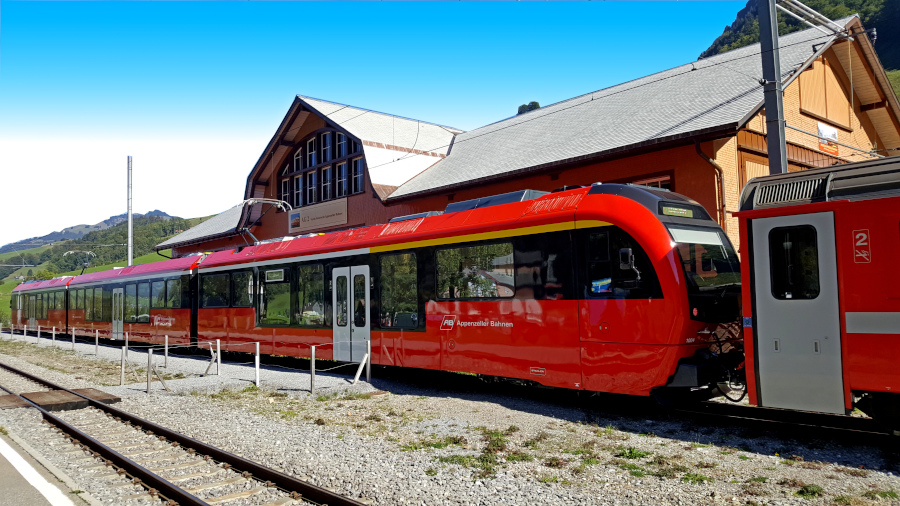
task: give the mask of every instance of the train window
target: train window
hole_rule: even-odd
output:
[[[232,273],[232,307],[251,307],[253,299],[253,273],[250,271]]]
[[[297,299],[296,320],[300,325],[309,326],[326,326],[326,310],[324,296],[324,267],[320,264],[300,265],[297,270],[297,280],[298,288]]]
[[[513,248],[511,243],[499,243],[438,250],[436,257],[437,261],[438,297],[445,299],[476,298],[502,298],[513,297],[515,290],[513,260]]]
[[[76,290],[76,309],[84,310],[84,291],[83,289],[80,289]]]
[[[815,228],[810,225],[774,228],[769,233],[770,272],[772,295],[779,300],[796,299],[804,300],[815,299],[820,292],[818,263],[817,236]]]
[[[365,301],[366,285],[366,275],[355,275],[353,278],[353,293],[357,299],[355,304],[354,317],[354,326],[359,327],[365,327],[366,325],[367,309]]]
[[[348,326],[348,306],[347,302],[348,298],[348,280],[347,276],[338,276],[335,281],[335,288],[334,286],[336,303],[335,312],[335,324],[342,327]]]
[[[95,293],[95,304],[100,301],[102,312],[102,318],[101,315],[101,309],[95,307],[95,313],[101,321],[109,322],[111,321],[112,299],[112,289],[110,288],[102,289],[104,288],[98,288],[99,293]]]
[[[166,303],[165,286],[165,281],[153,281],[151,284],[151,308],[164,308]]]
[[[89,288],[84,291],[84,298],[83,302],[85,306],[85,320],[93,320],[93,294],[92,289]]]
[[[45,294],[38,294],[36,298],[36,306],[35,310],[36,318],[43,319],[43,308],[44,304]]]
[[[586,243],[587,275],[587,293],[591,298],[662,298],[661,288],[654,269],[647,255],[637,241],[624,231],[615,227],[609,227],[605,230],[589,233]],[[629,258],[620,258],[623,254]]]
[[[182,303],[182,287],[180,279],[171,279],[166,281],[166,308],[180,308]]]
[[[124,289],[124,312],[123,321],[128,322],[136,322],[137,296],[137,284],[127,284]]]
[[[137,322],[148,323],[150,320],[150,299],[151,291],[149,282],[147,282],[138,284],[137,311]]]
[[[93,290],[93,320],[98,321],[102,321],[102,303],[103,291],[101,287],[94,287]]]
[[[380,263],[381,291],[380,322],[382,328],[417,328],[419,319],[418,310],[418,287],[416,255],[412,253],[383,256]]]
[[[692,292],[714,290],[724,286],[740,284],[740,269],[737,256],[724,234],[721,230],[706,228],[692,228],[669,225],[669,230],[676,243],[675,249],[681,260],[684,274],[688,284],[688,290]]]
[[[201,302],[200,307],[206,308],[213,307],[228,307],[229,303],[229,291],[230,277],[228,273],[224,274],[205,275],[201,276]]]
[[[259,284],[259,323],[265,325],[291,325],[291,286],[285,269],[265,271],[260,278],[266,281]]]

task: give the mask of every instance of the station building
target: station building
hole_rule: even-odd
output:
[[[246,180],[245,199],[275,199],[289,203],[292,209],[284,212],[271,204],[249,200],[156,246],[158,250],[173,248],[173,256],[233,248],[275,238],[348,229],[385,222],[394,217],[443,209],[450,203],[525,189],[549,191],[562,187],[606,182],[643,184],[672,190],[696,199],[721,224],[737,247],[738,239],[736,212],[741,188],[753,177],[768,174],[768,167],[760,49],[758,43],[544,107],[468,131],[298,95]],[[856,15],[836,21],[853,36],[827,35],[813,28],[779,37],[789,171],[900,155],[900,105],[869,39]]]

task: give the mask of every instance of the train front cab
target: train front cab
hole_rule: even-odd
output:
[[[587,288],[580,302],[582,365],[585,387],[591,390],[653,396],[663,403],[680,402],[693,398],[705,398],[715,394],[715,387],[732,379],[743,360],[740,348],[740,279],[737,255],[723,231],[697,202],[675,193],[640,186],[611,184],[593,186],[579,207],[576,225],[579,241],[585,252],[579,264],[587,277],[578,284]]]
[[[749,182],[741,197],[740,227],[744,286],[744,324],[750,402],[760,406],[827,413],[846,414],[856,407],[896,429],[900,427],[900,376],[895,363],[900,351],[900,278],[896,264],[900,241],[900,162],[881,160],[824,169],[758,178]]]

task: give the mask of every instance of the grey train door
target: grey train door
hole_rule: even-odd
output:
[[[369,266],[353,266],[333,269],[333,327],[334,359],[342,361],[361,362],[367,350],[367,342],[370,338],[369,309],[370,305],[369,286]]]
[[[760,402],[761,406],[845,414],[843,386],[834,223],[833,212],[824,212],[752,220],[752,249],[754,278],[755,318],[754,325],[758,364]]]
[[[112,339],[124,339],[123,331],[124,311],[124,288],[115,288],[112,292],[112,315],[111,319],[112,327]]]

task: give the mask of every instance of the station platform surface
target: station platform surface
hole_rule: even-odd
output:
[[[57,479],[8,438],[0,437],[0,491],[2,495],[0,502],[5,506],[74,506],[74,502],[67,496],[68,491],[64,491],[53,484]]]

